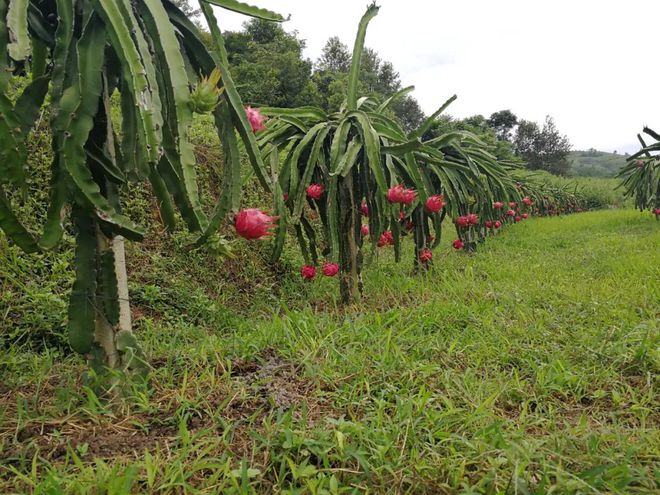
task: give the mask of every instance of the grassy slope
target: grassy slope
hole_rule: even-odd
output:
[[[151,390],[129,410],[109,412],[76,379],[83,369],[75,357],[62,358],[55,351],[40,355],[16,352],[0,357],[0,426],[0,492],[24,492],[29,485],[58,488],[65,493],[98,493],[97,484],[112,493],[157,492],[245,493],[299,488],[308,493],[390,492],[443,493],[549,492],[553,486],[559,493],[652,493],[657,488],[659,464],[658,339],[660,231],[655,220],[632,211],[602,211],[561,218],[533,220],[511,228],[471,257],[443,250],[436,254],[436,269],[425,278],[408,276],[408,265],[393,265],[387,254],[366,277],[369,299],[341,315],[330,306],[321,312],[317,306],[332,299],[336,289],[327,279],[304,289],[293,281],[284,283],[283,301],[300,308],[292,311],[273,301],[277,316],[259,321],[234,319],[222,332],[207,326],[142,318],[139,327],[155,367]],[[30,470],[35,444],[43,458]]]
[[[594,152],[586,151],[572,151],[569,155],[572,171],[575,175],[591,177],[614,177],[621,168],[625,166],[627,158],[623,155],[598,151]]]

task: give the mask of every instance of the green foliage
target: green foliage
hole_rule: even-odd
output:
[[[73,252],[69,242],[67,249],[58,254],[52,253],[37,254],[26,257],[18,248],[9,246],[6,237],[0,237],[0,347],[5,352],[11,349],[22,349],[40,351],[51,348],[63,351],[69,348],[67,333],[67,297],[72,287],[73,279],[71,267],[73,262]]]
[[[528,221],[471,257],[450,255],[442,219],[475,212],[482,219],[464,235],[471,246],[484,237],[483,220],[494,214],[492,201],[531,197],[539,213],[552,215],[615,204],[610,181],[572,181],[517,169],[506,136],[512,120],[504,114],[455,121],[441,117],[453,96],[426,121],[409,104],[409,120],[393,112],[411,88],[401,90],[394,69],[363,45],[367,25],[378,9],[371,5],[361,23],[350,65],[326,65],[331,114],[317,107],[263,108],[272,118],[265,132],[253,136],[230,72],[230,55],[209,3],[265,19],[282,20],[277,14],[233,0],[214,0],[200,5],[212,32],[205,38],[170,1],[57,0],[58,25],[50,40],[41,39],[44,1],[13,1],[11,16],[0,3],[0,194],[0,349],[0,439],[0,491],[10,493],[251,493],[454,492],[477,493],[652,493],[657,484],[658,399],[652,378],[658,374],[657,286],[660,240],[648,218],[626,210]],[[145,350],[126,329],[114,335],[126,369],[147,370],[147,355],[154,357],[150,387],[135,387],[124,408],[110,409],[89,386],[105,371],[93,366],[92,379],[80,385],[78,360],[66,356],[69,346],[101,363],[94,324],[118,324],[119,300],[115,258],[107,243],[118,234],[141,236],[137,223],[145,225],[145,243],[128,246],[133,316]],[[252,23],[243,53],[246,80],[272,50],[285,70],[248,89],[290,95],[306,91],[323,103],[313,84],[282,86],[287,74],[306,73],[298,40],[262,21]],[[245,200],[258,207],[273,199],[281,223],[272,243],[227,246],[225,218]],[[658,198],[656,144],[641,150],[643,168],[633,161],[623,174],[638,206]],[[368,202],[372,245],[386,228],[393,230],[396,249],[379,255],[379,270],[362,271],[374,251],[363,250],[358,210],[362,200]],[[339,295],[328,280],[306,286],[291,271],[302,259],[309,264],[322,257],[342,263]],[[418,252],[429,244],[444,260],[423,276],[410,277],[397,263],[403,246]],[[9,89],[8,70],[20,67],[5,55],[20,53],[33,38],[32,79]],[[386,204],[385,192],[398,183],[417,190],[418,198],[406,206]],[[179,218],[220,253],[234,253],[229,261],[190,247],[194,239],[180,228]],[[366,285],[369,297],[351,307],[335,308],[346,296],[346,284]],[[217,67],[222,78],[195,101],[190,90]],[[448,202],[440,216],[423,211],[424,199],[438,193]],[[305,188],[313,181],[327,186],[322,200],[308,199]],[[296,257],[285,234],[293,230],[303,250]],[[48,64],[40,62],[39,43],[46,46]],[[414,222],[411,236],[404,235],[406,221]],[[213,115],[194,116],[193,110],[213,111]],[[29,2],[32,27],[25,27]]]
[[[74,214],[74,222],[77,232],[75,261],[76,275],[69,302],[68,326],[69,340],[72,349],[81,354],[91,353],[95,338],[97,278],[97,247],[95,225],[89,214],[77,208]],[[116,286],[116,279],[109,282]]]
[[[312,68],[311,62],[301,56],[305,43],[294,34],[287,33],[280,25],[258,19],[254,19],[244,25],[244,30],[240,32],[228,32],[224,34],[230,66],[244,100],[252,105],[263,106],[294,107],[316,103],[317,91],[310,80]]]
[[[397,118],[399,119],[404,130],[411,131],[417,128],[425,119],[425,115],[416,99],[408,95],[404,95],[404,96],[394,101],[392,105],[392,111]]]

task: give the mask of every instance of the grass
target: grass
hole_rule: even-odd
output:
[[[135,321],[154,368],[148,391],[138,386],[130,400],[110,408],[80,380],[85,367],[78,358],[47,347],[39,352],[13,348],[0,357],[0,492],[9,493],[349,493],[657,493],[660,474],[660,420],[657,375],[659,370],[660,228],[650,216],[627,210],[613,210],[523,222],[492,239],[472,257],[449,251],[447,237],[437,254],[435,268],[424,277],[409,274],[412,263],[394,264],[390,253],[380,256],[377,269],[367,269],[365,281],[368,295],[360,305],[342,310],[335,306],[336,288],[330,279],[302,286],[296,278],[284,277],[281,297],[254,301],[260,317],[251,318],[249,305],[222,323],[204,324],[204,313],[193,323],[184,318],[141,316]]]

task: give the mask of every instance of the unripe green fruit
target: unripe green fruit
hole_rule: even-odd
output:
[[[220,79],[220,72],[216,67],[208,78],[202,78],[199,83],[191,94],[191,103],[194,112],[202,114],[208,113],[214,110],[218,103],[219,96],[221,95],[223,90],[217,86]]]

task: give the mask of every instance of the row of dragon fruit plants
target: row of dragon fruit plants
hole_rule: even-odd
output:
[[[300,274],[312,280],[319,266],[323,275],[338,278],[342,300],[348,304],[360,298],[364,248],[369,244],[375,249],[393,247],[399,260],[404,235],[414,239],[413,261],[421,271],[430,265],[447,218],[456,224],[454,248],[470,252],[497,230],[535,215],[555,215],[580,211],[586,205],[580,195],[519,175],[513,166],[498,161],[478,137],[466,131],[453,131],[427,138],[428,130],[456,97],[451,97],[417,129],[406,133],[390,109],[394,101],[414,89],[407,87],[384,101],[358,94],[358,77],[367,28],[380,9],[370,4],[359,24],[344,105],[333,114],[312,106],[292,109],[245,107],[229,70],[228,57],[213,6],[278,23],[285,19],[279,14],[234,0],[200,0],[201,12],[210,30],[211,50],[197,25],[169,0],[19,0],[0,3],[0,227],[9,241],[29,254],[57,249],[69,224],[75,237],[75,279],[68,309],[68,333],[72,350],[84,355],[98,376],[109,368],[142,374],[149,367],[132,330],[124,241],[142,241],[146,231],[123,212],[122,203],[134,193],[128,184],[149,182],[166,230],[172,230],[180,218],[197,237],[191,248],[213,243],[223,222],[233,222],[238,234],[250,240],[271,236],[274,262],[281,256],[288,233],[295,235],[305,261]],[[196,161],[189,133],[194,113],[211,113],[224,151],[220,195],[212,212],[204,211],[199,197]],[[34,187],[27,143],[47,104],[53,152],[47,200]],[[254,208],[243,209],[243,172],[240,160],[245,154],[264,192],[273,198],[273,209],[269,214]],[[21,220],[22,203],[46,201],[40,233]],[[30,80],[17,98],[12,97],[8,83],[13,75]],[[119,108],[109,118],[113,96],[120,100]]]
[[[367,26],[379,9],[372,4],[359,24],[345,103],[338,112],[329,114],[319,108],[309,107],[295,109],[246,107],[246,112],[264,161],[270,164],[274,202],[273,211],[268,213],[252,208],[240,211],[235,217],[236,232],[249,240],[274,235],[274,260],[279,257],[287,233],[295,234],[306,263],[299,270],[304,279],[313,280],[319,271],[329,277],[339,276],[342,299],[346,304],[359,298],[363,250],[368,243],[377,249],[392,246],[400,260],[401,239],[409,235],[414,241],[413,262],[422,270],[430,265],[447,217],[453,221],[456,232],[453,248],[469,252],[476,251],[477,245],[507,225],[523,221],[531,216],[557,215],[583,211],[587,203],[580,194],[524,176],[511,164],[499,162],[478,136],[466,131],[452,131],[427,139],[423,138],[436,119],[457,97],[452,96],[416,130],[406,133],[389,110],[394,101],[414,88],[408,87],[383,102],[357,94],[357,78]]]

